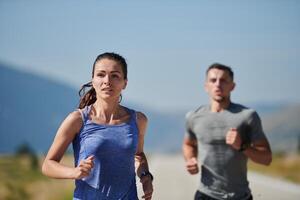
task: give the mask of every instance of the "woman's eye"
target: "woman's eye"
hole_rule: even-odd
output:
[[[100,73],[96,75],[99,77],[104,77],[106,75],[104,74]]]

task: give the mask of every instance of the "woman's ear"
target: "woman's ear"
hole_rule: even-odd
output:
[[[128,80],[126,78],[125,81],[123,88],[124,90],[126,88]]]

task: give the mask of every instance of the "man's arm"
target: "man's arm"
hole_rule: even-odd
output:
[[[265,165],[270,165],[272,161],[272,154],[271,149],[269,143],[267,139],[264,139],[253,142],[248,148],[247,148],[242,152],[254,162]]]
[[[197,174],[199,171],[198,163],[197,161],[198,151],[197,140],[186,136],[184,139],[182,149],[184,158],[186,162],[186,166],[187,170],[190,174]]]
[[[272,160],[272,155],[270,146],[268,140],[265,138],[253,142],[245,149],[242,152],[254,162],[265,165],[270,165],[270,164]],[[226,143],[236,150],[240,151],[242,147],[242,140],[240,135],[237,130],[238,129],[232,128],[228,131],[228,132],[226,136]]]

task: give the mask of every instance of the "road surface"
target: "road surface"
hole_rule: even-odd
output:
[[[183,158],[179,155],[150,155],[148,159],[151,171],[155,175],[154,182],[154,189],[153,200],[192,200],[198,184],[199,175],[192,176],[187,173],[184,167],[184,163]],[[292,184],[292,183],[277,179],[252,172],[248,172],[248,177],[250,184],[251,189],[255,200],[300,200],[300,185]],[[142,194],[141,191],[142,190],[140,184],[137,184],[138,188],[139,198]]]

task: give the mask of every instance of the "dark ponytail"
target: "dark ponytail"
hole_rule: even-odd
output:
[[[97,97],[96,99],[96,92],[94,88],[92,86],[92,83],[90,82],[88,83],[83,85],[79,91],[80,101],[78,108],[80,109],[84,109],[83,108],[92,104],[96,101]],[[88,87],[92,87],[92,88],[89,89],[89,91],[85,92],[86,88],[90,88]]]

